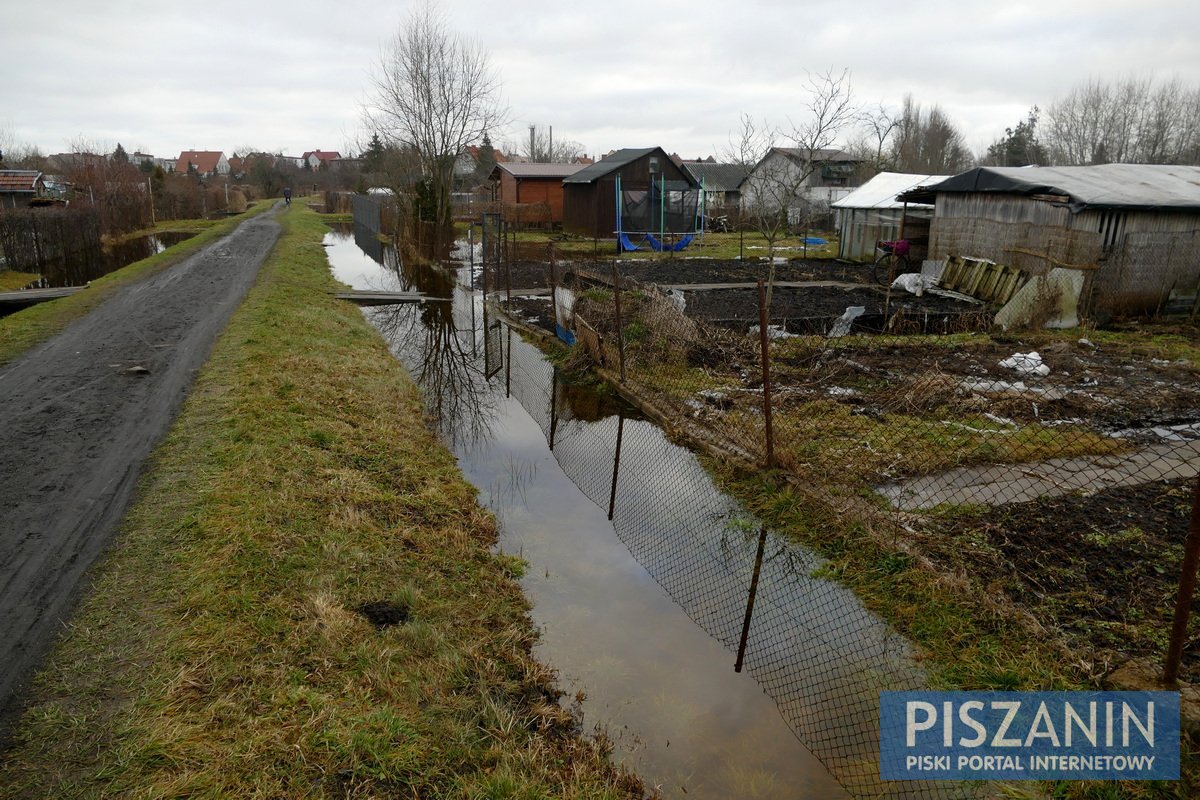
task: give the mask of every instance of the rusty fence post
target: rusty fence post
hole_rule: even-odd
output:
[[[555,335],[559,336],[559,329],[557,307],[557,286],[558,282],[556,252],[553,243],[548,243],[548,253],[550,273],[550,287],[552,314]]]
[[[766,467],[771,470],[775,465],[771,394],[770,366],[769,361],[770,357],[768,327],[769,319],[764,282],[759,279],[758,284],[759,326],[760,330],[761,365],[763,390],[763,401],[766,459]]]
[[[1193,489],[1192,507],[1189,528],[1181,570],[1180,582],[1171,635],[1163,676],[1164,684],[1173,685],[1177,680],[1188,626],[1190,610],[1197,582],[1197,568],[1200,563],[1200,476],[1198,476]]]
[[[766,525],[760,526],[760,532],[752,577],[735,666],[735,672],[740,673],[742,670],[750,625],[754,607],[767,535]]]
[[[552,370],[551,378],[552,380],[550,404],[551,406],[550,411],[551,417],[548,443],[551,453],[554,449],[558,422],[557,411],[557,395],[558,373],[558,368],[556,365]]]
[[[619,361],[619,369],[620,379],[623,385],[626,381],[626,372],[625,353],[623,335],[623,322],[621,308],[621,290],[619,268],[615,259],[612,266],[612,272],[616,319],[616,331]]]
[[[607,517],[611,521],[614,515],[616,497],[620,463],[625,417],[623,411],[619,413],[618,422],[618,428],[615,448],[613,468]]]

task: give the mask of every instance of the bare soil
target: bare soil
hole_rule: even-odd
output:
[[[982,335],[957,347],[912,344],[889,337],[880,339],[878,346],[823,351],[815,360],[804,353],[777,359],[772,365],[778,385],[800,384],[823,395],[836,387],[855,390],[840,397],[838,401],[882,411],[901,405],[913,411],[975,403],[990,413],[1022,423],[1055,420],[1079,420],[1104,433],[1127,432],[1131,441],[1159,441],[1150,428],[1194,423],[1200,419],[1200,387],[1196,365],[1162,359],[1128,346],[1098,346],[1081,341],[1036,334],[998,341]],[[1047,377],[1022,376],[999,363],[1016,353],[1037,351],[1051,371]]]
[[[942,546],[926,543],[927,550],[950,570],[965,569],[993,592],[1001,593],[1032,612],[1043,626],[1060,631],[1079,651],[1096,653],[1095,672],[1106,672],[1126,657],[1163,658],[1171,624],[1192,500],[1191,481],[1146,484],[1111,489],[1088,496],[1069,495],[995,508],[946,521],[934,527]],[[1188,641],[1181,677],[1190,682],[1200,682],[1200,638]],[[1200,613],[1200,602],[1194,603],[1193,614]]]
[[[693,283],[751,283],[769,278],[769,265],[766,261],[698,259],[680,257],[675,259],[644,260],[622,260],[619,264],[620,274],[642,283],[669,285]],[[849,264],[820,260],[795,260],[776,264],[775,280],[782,282],[801,281],[837,281],[855,283],[871,283],[871,265]],[[511,287],[516,288],[537,288],[550,286],[550,266],[548,262],[535,260],[518,260],[489,274],[489,286],[505,287],[511,270]],[[605,260],[589,261],[561,261],[555,266],[560,277],[577,269],[608,276],[612,268],[612,257]]]
[[[0,405],[5,415],[0,431],[0,503],[0,605],[0,713],[0,737],[16,710],[23,685],[47,651],[86,583],[88,568],[105,552],[130,501],[145,459],[173,421],[215,339],[255,279],[258,269],[279,235],[279,226],[272,211],[244,222],[235,232],[168,270],[129,287],[49,341],[8,365],[0,376]]]

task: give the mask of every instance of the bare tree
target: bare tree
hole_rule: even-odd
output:
[[[1200,86],[1187,87],[1178,77],[1157,84],[1151,79],[1130,76],[1109,84],[1093,78],[1079,84],[1047,109],[1044,138],[1054,164],[1078,165],[1112,162],[1125,163],[1200,164]]]
[[[854,104],[849,71],[844,70],[839,74],[831,70],[809,75],[806,87],[805,116],[798,122],[789,119],[787,127],[777,128],[764,121],[758,122],[749,114],[742,114],[740,130],[731,135],[729,147],[724,154],[728,161],[754,166],[742,187],[741,223],[753,227],[767,240],[769,264],[767,298],[769,304],[775,275],[774,257],[777,241],[813,213],[814,203],[807,191],[813,176],[841,148],[835,148],[835,142],[856,119],[859,108]]]
[[[892,161],[898,171],[921,174],[954,174],[968,168],[973,160],[961,133],[940,108],[936,105],[927,111],[910,96],[906,94],[892,141]]]
[[[520,152],[528,158],[533,163],[570,163],[584,154],[585,150],[583,145],[576,141],[554,138],[547,129],[540,126],[530,126],[530,136],[518,147],[510,145],[509,149],[515,152]]]
[[[864,182],[880,172],[893,169],[891,142],[900,122],[900,118],[896,110],[879,103],[861,110],[858,116],[856,133],[851,137],[846,149],[854,158],[856,164],[855,175],[858,182]]]
[[[456,160],[468,146],[481,141],[485,133],[503,123],[504,112],[500,100],[500,83],[482,46],[450,30],[444,16],[430,3],[416,8],[401,26],[373,69],[371,96],[364,110],[368,127],[399,152],[412,151],[419,160],[427,193],[439,230],[451,222],[451,200]]]

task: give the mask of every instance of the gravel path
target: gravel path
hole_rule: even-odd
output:
[[[231,234],[162,273],[131,286],[0,372],[0,523],[0,739],[19,706],[23,687],[49,648],[86,584],[87,569],[105,552],[128,505],[146,457],[168,429],[215,340],[246,293],[280,231],[272,211],[244,222]]]

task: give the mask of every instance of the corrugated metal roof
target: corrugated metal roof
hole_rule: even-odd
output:
[[[35,170],[0,170],[0,192],[36,192],[36,184],[42,173]]]
[[[682,166],[699,182],[703,180],[704,186],[707,191],[721,192],[730,192],[737,191],[742,183],[750,172],[750,167],[739,164],[724,164],[705,162],[683,162]]]
[[[494,169],[505,171],[518,178],[540,177],[545,178],[564,178],[572,175],[584,169],[584,165],[578,164],[550,163],[498,163]]]
[[[881,172],[843,198],[834,202],[830,205],[835,208],[856,208],[897,209],[904,207],[904,203],[896,199],[897,195],[920,186],[942,181],[951,176]]]
[[[1035,195],[1064,196],[1073,213],[1089,208],[1200,209],[1200,167],[1189,166],[1124,164],[1105,164],[1092,166],[1052,167],[978,167],[926,188],[921,194],[984,192]]]
[[[564,183],[590,183],[647,155],[661,149],[657,147],[649,148],[623,148],[564,179]]]

